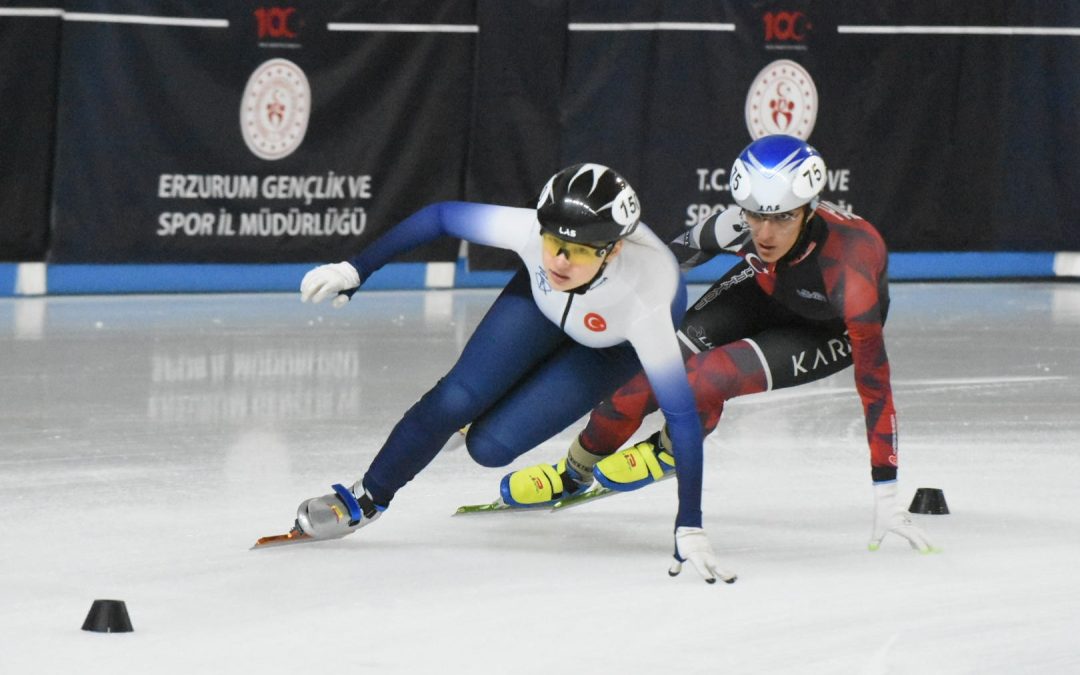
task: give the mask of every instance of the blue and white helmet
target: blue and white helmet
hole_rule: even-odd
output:
[[[786,212],[807,204],[814,208],[826,181],[826,164],[816,149],[797,137],[779,134],[766,136],[754,141],[743,150],[733,164],[729,182],[731,192],[735,202],[742,208],[756,213],[771,213]]]

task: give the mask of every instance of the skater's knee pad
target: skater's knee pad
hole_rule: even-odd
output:
[[[510,448],[486,432],[482,425],[474,424],[469,430],[466,436],[466,447],[471,457],[479,464],[486,467],[499,467],[506,466],[522,453],[514,448]]]

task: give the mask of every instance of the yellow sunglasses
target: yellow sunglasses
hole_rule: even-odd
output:
[[[584,264],[596,262],[597,258],[602,258],[610,252],[614,246],[615,242],[599,247],[564,240],[544,230],[541,234],[544,250],[553,257],[563,253],[571,264]]]

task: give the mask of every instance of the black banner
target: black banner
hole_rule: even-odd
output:
[[[567,45],[568,3],[564,0],[517,1],[477,0],[478,22],[481,28],[477,58],[476,95],[472,124],[465,200],[520,206],[534,206],[541,187],[561,166],[560,98],[565,78],[564,61]],[[470,259],[483,262],[475,265],[478,269],[505,269],[516,264],[517,256],[505,251],[474,246],[470,248]]]
[[[300,0],[283,5],[266,2],[129,2],[69,2],[63,37],[52,260],[59,262],[267,262],[308,261],[347,256],[386,227],[427,202],[459,198],[463,189],[476,36],[472,2],[347,3]],[[425,258],[453,259],[458,248],[448,240],[417,254]],[[144,16],[167,17],[172,23],[142,23]]]
[[[0,221],[0,261],[38,261],[44,259],[48,243],[48,214],[52,163],[54,123],[61,18],[56,3],[18,2],[18,7],[0,6],[0,65],[0,99],[3,103],[4,116],[0,129]]]
[[[1080,136],[1076,113],[1080,103],[1080,39],[1074,34],[1024,28],[1080,27],[1080,9],[1070,4],[992,2],[928,8],[901,2],[853,3],[795,0],[747,3],[694,1],[669,3],[657,0],[631,3],[571,2],[561,106],[561,165],[587,160],[609,164],[624,173],[642,197],[645,222],[669,237],[731,202],[726,175],[739,149],[765,133],[791,133],[808,139],[823,153],[829,168],[825,197],[871,220],[881,229],[892,251],[1031,251],[1080,250],[1080,201],[1068,196],[1080,177],[1080,158],[1068,149]],[[470,262],[479,269],[488,265],[484,250],[471,253]]]
[[[999,1],[930,6],[900,2],[863,3],[796,0],[720,1],[498,0],[296,1],[72,0],[46,20],[0,14],[0,56],[7,65],[0,77],[10,107],[0,140],[6,158],[0,177],[5,209],[0,238],[4,259],[47,257],[54,262],[310,262],[343,258],[411,212],[431,202],[455,198],[527,206],[550,173],[579,160],[607,163],[626,175],[642,197],[646,222],[667,238],[731,202],[726,175],[737,152],[755,137],[778,131],[802,136],[822,150],[829,168],[825,197],[877,224],[892,251],[1080,251],[1080,201],[1070,196],[1080,177],[1080,157],[1071,150],[1080,134],[1080,4]],[[468,256],[473,268],[504,268],[513,261],[501,252],[474,246]],[[451,260],[458,242],[441,241],[411,255],[408,260]]]

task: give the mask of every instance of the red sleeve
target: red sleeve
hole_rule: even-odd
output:
[[[875,481],[895,479],[897,465],[897,427],[890,381],[890,369],[883,336],[883,319],[886,288],[887,251],[881,237],[868,223],[857,218],[845,220],[830,225],[830,233],[820,259],[827,293],[831,303],[842,313],[851,341],[855,383],[864,411],[873,477]]]

